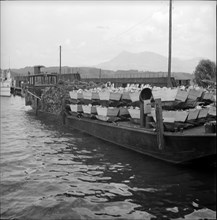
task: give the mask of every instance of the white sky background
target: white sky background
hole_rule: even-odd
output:
[[[100,1],[10,1],[1,2],[1,68],[18,68],[36,65],[55,66],[59,66],[59,46],[62,45],[62,66],[81,66],[96,65],[102,62],[112,59],[122,51],[136,52],[151,51],[168,57],[168,38],[169,16],[169,1]],[[172,48],[172,56],[185,59],[199,57],[216,60],[216,5],[215,1],[173,1],[173,25]]]

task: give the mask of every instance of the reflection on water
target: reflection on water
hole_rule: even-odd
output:
[[[168,164],[130,151],[100,140],[75,130],[69,130],[57,122],[47,118],[37,117],[29,111],[28,107],[24,106],[24,100],[19,97],[1,98],[1,217],[13,219],[139,219],[210,219],[216,218],[215,181],[215,169],[207,169],[183,167]]]

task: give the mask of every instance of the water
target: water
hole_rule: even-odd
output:
[[[192,168],[172,165],[150,158],[102,141],[88,135],[75,130],[69,130],[61,126],[58,122],[45,118],[37,117],[29,111],[28,107],[24,106],[24,98],[17,97],[1,97],[1,179],[0,186],[1,200],[1,219],[51,219],[128,219],[216,219],[216,195],[215,168],[211,169]]]

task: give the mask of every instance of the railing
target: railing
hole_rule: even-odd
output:
[[[26,91],[25,95],[26,105],[30,105],[34,108],[32,109],[35,110],[35,114],[38,115],[39,105],[40,100],[41,102],[41,98],[33,93],[27,90]],[[30,94],[31,98],[29,100],[29,96]]]
[[[131,73],[128,72],[124,73],[115,73],[109,74],[105,73],[100,76],[96,74],[95,74],[91,76],[87,74],[82,74],[81,77],[83,79],[94,79],[99,78],[106,79],[104,78],[116,79],[118,78],[123,79],[121,78],[128,79],[139,79],[156,78],[167,78],[168,76],[166,72],[141,72]]]
[[[42,99],[31,92],[27,90],[26,92],[38,99],[40,100]]]

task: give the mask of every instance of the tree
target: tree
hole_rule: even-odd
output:
[[[216,64],[213,62],[209,60],[201,60],[197,66],[196,67],[194,73],[195,76],[194,81],[196,83],[200,86],[204,87],[208,87],[209,86],[209,82],[215,82],[216,80]]]

